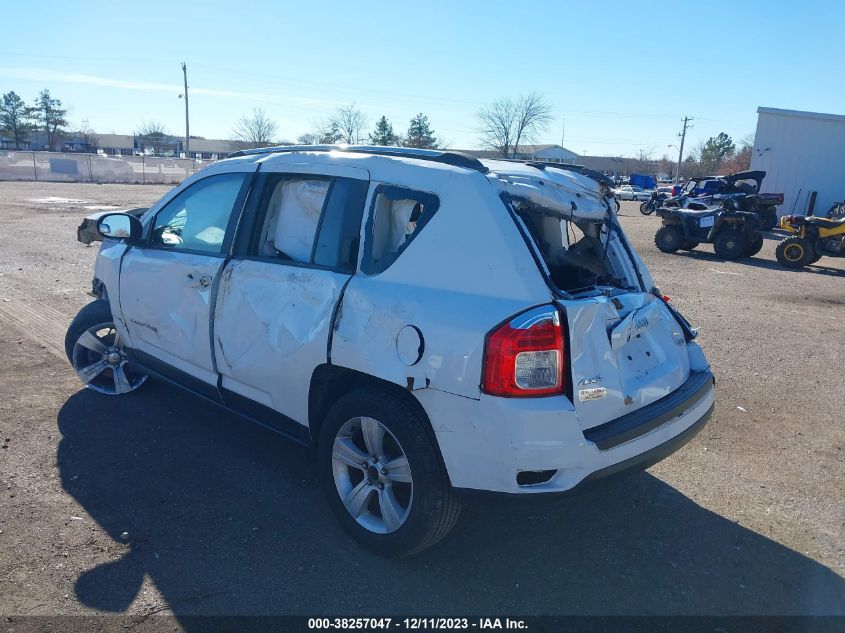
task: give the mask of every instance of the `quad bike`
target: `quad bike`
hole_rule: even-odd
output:
[[[761,233],[761,221],[757,214],[734,209],[730,203],[725,206],[700,209],[664,208],[656,210],[662,219],[662,227],[656,232],[654,240],[657,248],[663,252],[671,253],[681,250],[693,250],[702,242],[713,243],[715,254],[724,259],[731,260],[756,255],[763,247],[763,237]]]
[[[760,217],[762,230],[769,230],[777,226],[777,205],[783,204],[783,194],[759,193],[766,171],[747,171],[724,176],[708,176],[692,178],[688,181],[679,194],[666,199],[664,207],[693,208],[697,205],[710,206],[720,204],[728,200],[733,200],[738,210],[754,213]]]
[[[783,239],[776,248],[776,257],[781,265],[791,268],[799,268],[816,263],[822,256],[845,257],[845,217],[833,217],[829,218],[809,216],[788,215],[781,219],[781,228],[794,234]],[[845,214],[845,203],[840,206],[840,213]]]

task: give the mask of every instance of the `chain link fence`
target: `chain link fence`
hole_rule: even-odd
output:
[[[135,156],[107,156],[95,154],[18,151],[0,151],[0,181],[20,180],[29,181],[114,183],[137,184],[177,184],[192,174],[214,162],[209,160]]]

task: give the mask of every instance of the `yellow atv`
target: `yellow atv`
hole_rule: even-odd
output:
[[[845,204],[841,204],[831,214],[831,218],[792,215],[781,218],[779,227],[794,234],[783,239],[776,248],[776,257],[783,266],[791,268],[800,268],[814,263],[824,256],[845,257],[845,217],[833,217],[837,210],[839,215],[845,212]]]

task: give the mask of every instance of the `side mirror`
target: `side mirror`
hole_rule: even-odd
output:
[[[97,222],[97,232],[104,238],[119,239],[131,245],[140,243],[143,230],[140,220],[135,216],[124,213],[108,213],[99,218]]]

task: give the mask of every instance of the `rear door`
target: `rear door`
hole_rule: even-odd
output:
[[[599,425],[648,405],[676,390],[688,379],[690,370],[685,336],[681,326],[660,298],[650,293],[629,292],[611,297],[603,296],[558,301],[566,315],[569,331],[569,351],[574,403],[583,430]]]
[[[246,209],[233,258],[224,269],[215,307],[214,330],[214,352],[225,401],[254,418],[296,435],[303,429],[290,424],[307,425],[309,384],[314,368],[326,362],[333,315],[345,285],[355,271],[362,215],[369,184],[368,170],[334,165],[270,165],[262,166]]]
[[[146,242],[142,247],[131,247],[124,256],[121,264],[120,305],[132,346],[139,360],[153,369],[180,381],[211,397],[216,397],[216,375],[211,354],[210,311],[212,293],[234,236],[234,230],[256,165],[235,165],[236,171],[212,174],[191,183],[159,208],[152,219]]]

